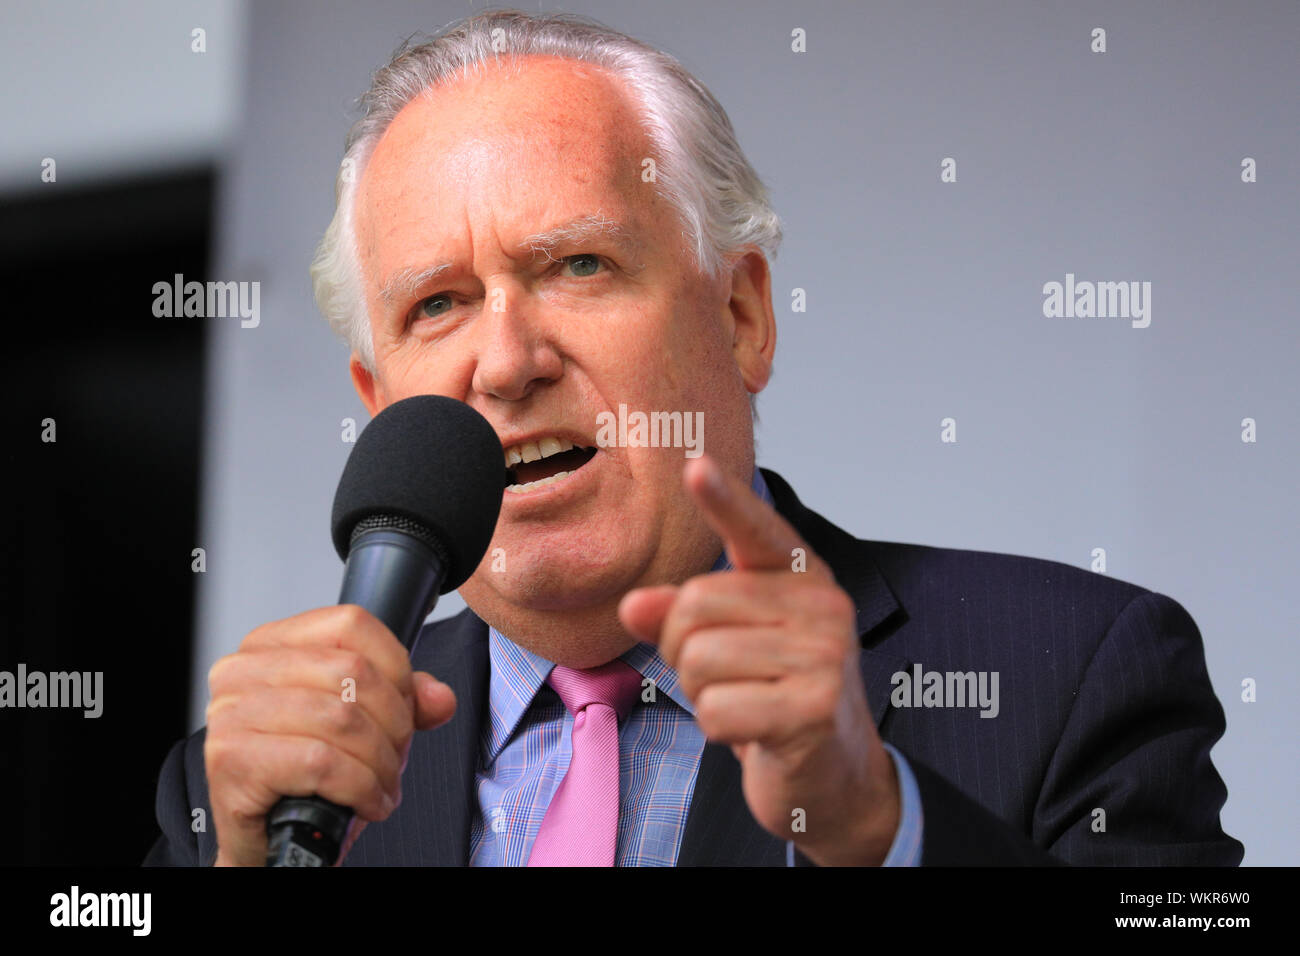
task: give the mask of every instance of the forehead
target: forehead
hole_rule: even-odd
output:
[[[545,220],[592,213],[603,203],[633,210],[656,201],[651,188],[641,181],[642,160],[652,153],[633,100],[622,80],[592,64],[549,57],[529,57],[509,65],[485,64],[479,74],[470,74],[425,93],[403,108],[375,147],[359,181],[354,212],[358,242],[366,259],[382,251],[391,239],[409,243],[413,235],[451,237],[468,222],[481,224],[488,213],[494,228],[526,234],[549,225]]]

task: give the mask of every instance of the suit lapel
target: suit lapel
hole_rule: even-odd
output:
[[[802,505],[788,484],[773,471],[761,469],[777,510],[787,519],[817,554],[830,565],[840,586],[855,600],[859,637],[863,643],[859,663],[869,706],[878,729],[888,709],[892,675],[911,664],[905,658],[871,649],[867,645],[879,639],[904,612],[864,544]],[[704,749],[678,858],[678,866],[718,865],[729,866],[785,866],[787,861],[786,842],[770,834],[752,818],[741,787],[741,768],[729,746],[710,743]]]
[[[412,656],[412,669],[427,671],[451,687],[457,696],[457,710],[452,720],[437,729],[415,732],[403,780],[403,801],[397,810],[383,824],[367,826],[345,861],[361,865],[468,866],[472,815],[477,805],[475,780],[487,703],[489,674],[487,626],[467,609],[459,615],[423,628]]]

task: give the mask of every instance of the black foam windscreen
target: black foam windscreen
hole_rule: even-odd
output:
[[[336,492],[332,518],[332,540],[341,558],[347,559],[355,526],[368,519],[396,518],[414,522],[429,533],[449,561],[442,594],[457,588],[471,575],[483,557],[494,532],[508,478],[502,445],[490,423],[468,405],[444,396],[424,395],[403,399],[382,410],[361,433],[347,461]]]

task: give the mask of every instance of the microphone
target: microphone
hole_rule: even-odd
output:
[[[339,604],[359,604],[386,625],[409,651],[413,651],[423,621],[434,608],[439,595],[456,589],[470,577],[482,559],[494,532],[508,478],[502,447],[493,427],[471,407],[448,397],[421,394],[389,405],[362,431],[346,463],[334,500],[331,527],[333,543],[345,566]],[[268,867],[332,866],[337,859],[354,814],[352,809],[312,796],[280,798],[268,816]]]

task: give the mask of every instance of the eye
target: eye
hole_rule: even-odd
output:
[[[418,304],[418,312],[422,316],[438,318],[451,308],[452,304],[450,295],[442,293],[427,297]],[[445,304],[443,308],[438,307]]]
[[[574,276],[585,277],[595,274],[602,265],[600,257],[594,254],[578,254],[564,257],[563,262],[572,268]]]

